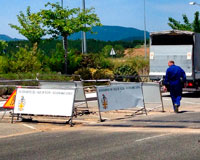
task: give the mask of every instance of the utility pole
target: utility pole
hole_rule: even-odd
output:
[[[84,32],[82,32],[82,53],[86,54],[87,52],[87,46],[86,37],[86,33]],[[82,0],[83,10],[84,12],[85,10],[85,0]],[[86,24],[83,26],[86,27]]]
[[[63,1],[64,0],[61,0],[61,4],[62,10],[64,8]],[[64,36],[63,38],[63,48],[65,51],[65,48],[64,45],[65,47],[64,42]]]
[[[146,35],[146,0],[144,0],[144,41],[145,55],[145,60],[147,57],[147,48]]]
[[[63,0],[61,0],[61,5],[63,9]]]

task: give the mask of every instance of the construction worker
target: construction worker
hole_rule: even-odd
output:
[[[175,65],[174,60],[173,62],[172,60],[168,62],[168,65],[169,67],[166,72],[166,76],[164,82],[164,86],[165,84],[164,90],[167,90],[167,88],[169,89],[171,98],[172,99],[173,107],[175,112],[178,113],[179,111],[180,102],[182,98],[182,91],[183,83],[185,86],[186,79],[186,75],[184,71],[181,67]]]

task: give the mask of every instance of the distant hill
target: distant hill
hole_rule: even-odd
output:
[[[12,38],[6,35],[2,34],[0,34],[0,40],[9,41],[18,41],[22,39]]]
[[[105,41],[117,41],[121,40],[125,41],[142,40],[144,39],[144,31],[142,30],[137,29],[133,28],[122,27],[118,26],[100,26],[102,27],[97,26],[92,29],[93,32],[96,32],[96,34],[87,33],[87,39],[93,39]],[[70,36],[69,39],[76,40],[81,38],[81,33],[79,32]],[[147,38],[149,38],[149,32],[147,32]]]
[[[137,29],[133,28],[122,27],[118,26],[100,26],[102,27],[97,26],[95,27],[93,27],[92,31],[94,32],[93,34],[88,32],[86,35],[87,39],[92,39],[104,41],[121,41],[119,40],[126,41],[143,40],[144,38],[144,31],[142,30]],[[23,39],[12,38],[6,35],[0,34],[0,40],[9,41],[18,41]],[[81,31],[70,36],[69,39],[74,40],[81,39],[82,35],[81,36]],[[147,38],[149,38],[149,32],[147,32]]]

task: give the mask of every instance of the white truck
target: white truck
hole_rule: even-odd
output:
[[[165,76],[167,68],[168,68],[168,61],[171,60],[175,61],[175,64],[179,66],[185,71],[187,78],[187,84],[188,82],[187,90],[196,91],[200,89],[200,34],[192,32],[187,31],[173,30],[169,30],[171,31],[153,32],[150,35],[150,56],[149,54],[150,62],[150,71],[149,75],[151,80],[157,80],[162,78]]]

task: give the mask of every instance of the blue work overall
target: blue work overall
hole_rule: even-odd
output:
[[[166,72],[166,76],[165,78],[164,85],[169,86],[170,94],[172,101],[174,109],[175,111],[175,105],[180,106],[180,102],[182,97],[182,87],[184,82],[185,84],[186,80],[186,76],[184,71],[181,67],[174,65],[173,65],[169,67]]]

